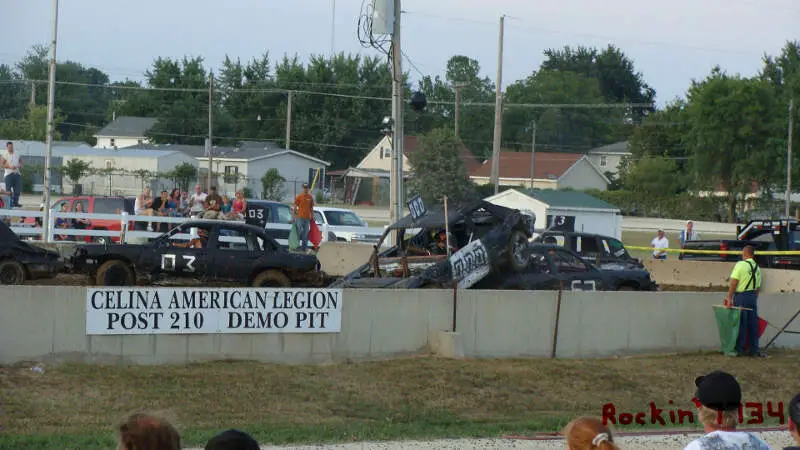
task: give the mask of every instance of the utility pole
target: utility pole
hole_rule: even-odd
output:
[[[285,131],[286,136],[285,141],[286,145],[285,148],[290,150],[292,119],[292,111],[293,95],[293,91],[288,91],[287,109],[286,128],[286,133]]]
[[[213,97],[214,77],[213,70],[210,74],[208,109],[208,136],[207,140],[208,158],[209,163],[208,168],[207,192],[210,193],[211,187],[213,184],[212,180],[213,170],[212,163],[213,165]]]
[[[498,45],[498,63],[496,89],[495,116],[493,145],[491,175],[491,182],[494,186],[494,192],[496,195],[499,191],[499,165],[501,140],[503,107],[502,102],[502,76],[503,54],[503,42],[504,20],[504,14],[500,19],[500,27]]]
[[[335,55],[335,32],[336,10],[336,0],[332,0],[332,7],[331,30],[331,59],[333,59]]]
[[[792,144],[793,130],[794,108],[794,99],[790,99],[789,112],[788,140],[787,151],[787,184],[785,202],[785,212],[787,220],[790,220],[791,191],[791,182],[792,160]]]
[[[454,82],[455,98],[455,133],[456,137],[459,137],[460,111],[460,92],[461,88],[468,86],[468,83],[462,82]]]
[[[43,241],[50,242],[51,238],[50,232],[50,201],[51,181],[50,176],[53,140],[54,136],[54,108],[56,68],[56,53],[58,18],[58,0],[53,0],[52,36],[50,54],[48,90],[48,102],[47,125],[46,147],[43,177],[44,211],[44,215],[42,223],[43,229]]]
[[[531,189],[535,188],[534,187],[535,179],[535,155],[536,133],[536,121],[534,120],[531,125],[532,127],[532,141],[531,164]]]
[[[36,98],[36,94],[35,89],[36,91],[36,83],[33,81],[31,81],[31,90],[30,103],[30,107],[34,107],[36,103],[35,98]]]
[[[403,146],[404,141],[403,118],[403,108],[404,102],[401,39],[401,0],[394,0],[394,18],[391,50],[393,83],[392,110],[392,164],[390,174],[390,202],[391,206],[390,213],[390,221],[394,223],[403,217],[404,210],[403,201],[404,194],[403,171],[403,157],[404,153]],[[396,242],[398,234],[395,233],[394,238]]]

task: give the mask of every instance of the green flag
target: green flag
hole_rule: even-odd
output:
[[[296,225],[294,222],[291,227],[290,233],[288,239],[288,246],[290,250],[296,250],[299,246],[300,243]]]
[[[724,354],[737,354],[735,349],[739,333],[739,328],[741,316],[741,309],[735,308],[714,307],[715,314],[721,345],[721,349]]]

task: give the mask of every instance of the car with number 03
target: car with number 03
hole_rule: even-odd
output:
[[[534,232],[535,216],[523,214],[518,210],[503,207],[481,200],[449,205],[446,214],[443,206],[428,210],[420,209],[418,214],[407,216],[387,228],[376,245],[369,261],[349,274],[333,283],[330,287],[359,288],[399,288],[406,289],[451,287],[455,281],[462,288],[476,287],[487,274],[506,272],[514,273],[525,270],[528,264],[528,241]],[[393,234],[397,235],[393,246],[381,251],[383,244]]]
[[[323,286],[327,281],[316,256],[289,252],[267,234],[264,229],[239,222],[212,220],[193,220],[181,224],[168,232],[143,245],[130,244],[112,245],[87,244],[78,246],[68,262],[70,272],[87,274],[91,284],[105,286],[121,286],[132,285],[141,281],[158,284],[181,280],[192,280],[199,283],[210,282],[229,282],[257,287]]]

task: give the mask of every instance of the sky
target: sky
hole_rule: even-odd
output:
[[[483,74],[496,81],[499,16],[507,15],[504,38],[503,87],[530,75],[542,62],[544,49],[581,45],[603,47],[613,43],[631,57],[647,83],[656,89],[658,105],[684,95],[693,79],[702,80],[715,65],[744,76],[755,75],[762,66],[763,53],[778,54],[786,41],[800,39],[800,0],[556,0],[403,0],[401,47],[408,58],[402,62],[414,81],[424,74],[443,75],[448,58],[459,53],[479,60]],[[362,0],[136,0],[63,0],[59,1],[57,60],[71,59],[104,70],[114,80],[139,79],[156,57],[204,56],[208,67],[217,68],[226,55],[245,61],[268,51],[273,58],[297,54],[302,60],[313,54],[329,55],[331,51],[381,55],[375,49],[364,49],[357,40],[357,21],[362,9]],[[0,63],[14,64],[35,44],[48,44],[51,38],[52,0],[0,0],[0,16],[4,17],[0,45]]]

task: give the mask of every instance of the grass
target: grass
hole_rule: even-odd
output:
[[[800,371],[800,352],[780,351],[768,360],[729,358],[710,353],[661,357],[620,358],[597,360],[449,360],[427,357],[374,362],[312,366],[273,365],[250,362],[219,362],[172,366],[114,366],[71,364],[49,367],[40,375],[23,365],[0,369],[0,398],[2,402],[0,448],[28,449],[41,448],[111,449],[114,445],[113,426],[131,412],[145,410],[161,414],[178,426],[188,446],[200,446],[216,432],[233,426],[251,432],[261,442],[274,444],[423,438],[496,437],[505,434],[527,434],[537,431],[557,431],[570,419],[581,414],[600,415],[604,404],[614,402],[618,412],[648,411],[650,400],[667,411],[679,408],[690,410],[695,376],[721,368],[735,374],[741,382],[746,401],[788,401],[795,393],[784,375]]]

